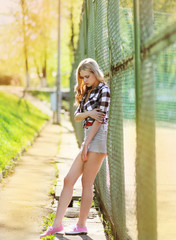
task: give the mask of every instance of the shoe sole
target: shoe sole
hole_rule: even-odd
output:
[[[40,238],[54,235],[58,234],[63,235],[64,234],[62,229],[61,231],[49,234],[48,234],[44,236],[40,236]]]
[[[87,235],[87,232],[83,232],[69,233],[65,232],[65,235]]]

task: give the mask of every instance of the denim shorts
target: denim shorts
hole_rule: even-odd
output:
[[[88,151],[91,152],[103,153],[107,153],[107,138],[108,124],[101,124],[99,129],[98,130],[96,134],[90,143],[88,147]],[[84,140],[81,146],[81,150],[83,149],[83,145],[92,127],[93,126],[89,126],[89,127],[84,128]]]

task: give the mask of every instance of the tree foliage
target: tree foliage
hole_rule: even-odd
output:
[[[25,83],[25,59],[24,44],[26,44],[27,59],[30,77],[30,86],[39,86],[43,85],[54,86],[56,81],[57,69],[58,47],[57,48],[58,34],[58,0],[11,0],[16,3],[16,7],[12,8],[8,15],[14,18],[11,24],[7,24],[0,27],[0,52],[1,56],[0,65],[0,75],[17,75],[22,78],[24,85]],[[68,81],[73,59],[73,51],[76,46],[80,16],[82,0],[61,0],[61,67],[62,87],[69,87]],[[22,1],[24,4],[24,11],[22,11]],[[23,17],[25,25],[23,25]],[[46,78],[48,82],[44,82]]]

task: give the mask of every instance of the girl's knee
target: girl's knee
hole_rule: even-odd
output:
[[[68,186],[73,187],[75,183],[75,182],[71,176],[67,175],[66,175],[64,179],[64,186]]]
[[[84,175],[81,180],[82,182],[82,188],[85,189],[93,189],[93,183],[89,181],[89,179],[84,178]]]
[[[71,178],[67,175],[66,177],[65,175],[64,182],[64,186],[68,186],[71,185]]]

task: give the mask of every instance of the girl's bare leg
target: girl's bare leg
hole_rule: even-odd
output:
[[[79,221],[78,219],[78,224],[81,228],[82,227],[86,225],[86,221],[90,210],[93,199],[93,184],[96,176],[100,168],[104,158],[105,158],[106,154],[102,153],[89,152],[88,155],[88,160],[85,162],[83,171],[82,182],[82,188],[83,186],[82,194],[81,203]]]
[[[60,226],[66,210],[72,198],[74,184],[75,184],[77,180],[83,172],[83,167],[84,163],[81,159],[81,153],[79,153],[72,165],[68,173],[64,179],[64,185],[59,201],[57,209],[55,218],[52,226],[55,228]]]

